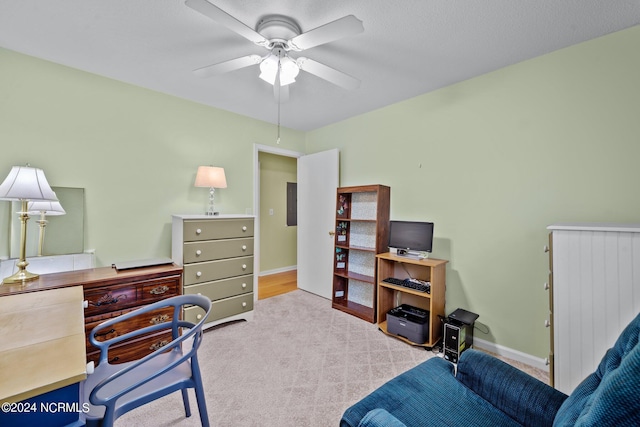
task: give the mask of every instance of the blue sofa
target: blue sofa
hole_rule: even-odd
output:
[[[612,348],[608,350],[594,373],[590,375],[568,396],[523,372],[485,353],[470,349],[462,353],[455,373],[454,365],[440,358],[432,358],[391,380],[346,410],[341,420],[340,427],[385,427],[472,426],[502,427],[507,426],[640,426],[640,313],[624,330]]]

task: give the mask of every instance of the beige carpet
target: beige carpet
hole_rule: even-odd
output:
[[[214,328],[205,333],[199,356],[207,399],[207,407],[211,424],[219,427],[268,426],[337,426],[341,415],[345,409],[390,379],[434,355],[431,351],[413,347],[380,332],[376,326],[331,308],[330,301],[300,290],[258,301],[255,307],[255,319],[250,322],[237,322]],[[192,417],[185,419],[180,393],[171,395],[126,414],[116,421],[116,426],[200,426],[195,396],[191,394]]]

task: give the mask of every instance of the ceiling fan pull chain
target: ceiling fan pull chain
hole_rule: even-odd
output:
[[[277,103],[278,107],[277,112],[277,138],[276,143],[280,145],[280,110],[281,106],[280,97],[281,86],[282,85],[278,84],[278,98]]]

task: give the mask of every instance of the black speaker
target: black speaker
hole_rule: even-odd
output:
[[[443,346],[443,350],[444,358],[453,363],[457,363],[462,352],[473,345],[473,338],[474,322],[480,316],[462,309],[458,309],[446,318],[444,323]]]

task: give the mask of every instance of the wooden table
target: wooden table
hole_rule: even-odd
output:
[[[83,286],[73,286],[25,293],[0,296],[0,379],[0,402],[16,402],[79,382],[86,378],[86,363],[83,294]]]

